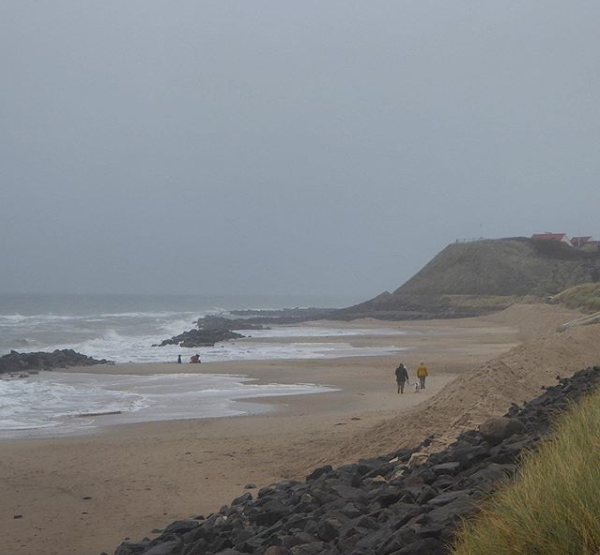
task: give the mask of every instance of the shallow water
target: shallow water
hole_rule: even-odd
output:
[[[257,403],[242,402],[244,399],[322,393],[335,389],[309,384],[254,384],[250,378],[232,375],[188,374],[160,374],[148,376],[88,374],[75,374],[55,372],[43,372],[25,379],[0,379],[0,437],[36,437],[88,432],[101,426],[118,424],[165,420],[234,416],[269,411],[269,406]]]

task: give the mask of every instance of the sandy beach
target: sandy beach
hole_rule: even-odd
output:
[[[265,383],[310,383],[334,386],[335,392],[259,400],[272,406],[272,411],[262,415],[107,426],[85,436],[0,441],[0,519],[3,531],[3,551],[12,555],[95,555],[104,551],[111,553],[124,538],[139,539],[177,519],[208,514],[242,493],[246,484],[253,483],[259,488],[282,478],[302,478],[316,461],[340,462],[357,459],[377,446],[377,430],[383,430],[390,451],[410,440],[398,433],[398,444],[390,444],[396,435],[384,426],[392,420],[401,428],[422,430],[413,419],[421,406],[433,403],[442,389],[491,360],[501,357],[527,340],[539,338],[576,313],[540,306],[514,313],[473,319],[401,323],[362,321],[335,326],[383,327],[407,330],[413,333],[393,336],[364,335],[351,342],[376,347],[406,347],[407,351],[394,355],[328,359],[210,363],[200,365],[152,364],[122,365],[94,368],[94,372],[146,375],[186,371],[245,375]],[[402,360],[412,372],[422,359],[432,371],[425,391],[397,396],[393,374],[395,366]]]

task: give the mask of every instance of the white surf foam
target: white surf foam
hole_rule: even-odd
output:
[[[185,374],[141,376],[123,375],[77,374],[44,372],[28,379],[12,380],[0,379],[0,437],[51,435],[77,432],[103,425],[163,420],[232,416],[268,410],[268,406],[242,402],[244,399],[307,394],[332,391],[334,389],[310,384],[252,384],[247,377],[228,375]]]
[[[0,316],[0,355],[15,349],[21,351],[72,349],[92,357],[120,362],[156,362],[175,361],[179,354],[186,360],[198,351],[203,361],[214,361],[331,358],[349,356],[367,356],[397,352],[397,348],[376,349],[352,346],[349,339],[366,335],[397,336],[405,333],[396,329],[374,328],[344,328],[308,326],[276,326],[269,330],[241,331],[248,339],[219,343],[214,347],[194,349],[182,349],[178,346],[152,347],[164,339],[191,329],[196,318],[210,313],[225,314],[224,309],[212,308],[201,312],[147,311],[100,312],[83,316],[76,315],[37,314],[28,316],[18,313]],[[311,343],[302,339],[323,338],[317,343]],[[287,344],[282,344],[281,339],[290,339]],[[348,342],[340,342],[339,338],[348,339]]]

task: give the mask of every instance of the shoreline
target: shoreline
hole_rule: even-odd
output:
[[[376,438],[378,428],[433,401],[439,392],[463,374],[521,344],[528,327],[496,316],[469,320],[410,322],[409,326],[425,332],[409,338],[414,348],[399,355],[322,359],[203,363],[197,372],[241,374],[267,381],[325,383],[340,387],[341,391],[266,400],[276,410],[260,415],[142,423],[105,427],[100,433],[69,438],[0,440],[3,454],[0,470],[0,521],[5,523],[4,545],[12,555],[97,555],[103,551],[111,552],[125,538],[139,539],[175,520],[212,512],[241,494],[249,481],[261,487],[284,478],[303,478],[315,460],[326,459],[339,464],[338,454],[357,437]],[[393,371],[401,358],[412,372],[423,357],[432,372],[425,392],[396,395]],[[347,460],[357,460],[369,445],[358,446],[342,456]],[[143,364],[126,370],[144,373]],[[126,365],[110,367],[108,372],[122,371]],[[378,346],[380,339],[359,338]],[[386,328],[406,324],[381,322]],[[365,326],[361,321],[344,325]],[[182,365],[169,364],[174,372]]]

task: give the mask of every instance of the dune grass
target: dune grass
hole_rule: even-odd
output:
[[[570,288],[555,296],[554,301],[563,304],[569,308],[579,309],[585,312],[596,312],[600,311],[600,283],[588,283]]]
[[[463,308],[475,308],[503,310],[515,304],[537,304],[543,302],[542,298],[534,296],[502,296],[480,295],[448,295],[444,297],[449,301],[451,306]]]
[[[600,393],[595,393],[560,419],[554,436],[542,444],[539,450],[526,454],[517,480],[506,485],[489,500],[478,517],[465,523],[452,552],[455,555],[600,555]]]

